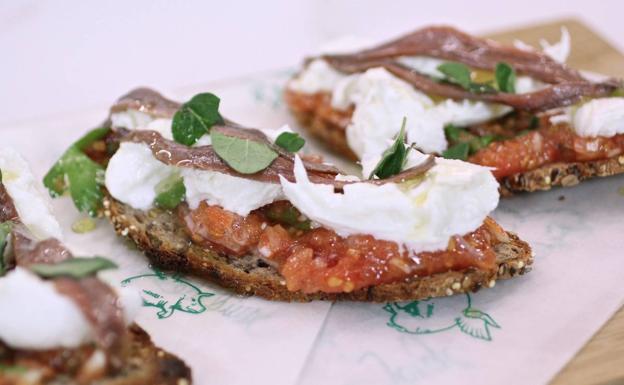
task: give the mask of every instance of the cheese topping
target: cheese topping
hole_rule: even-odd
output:
[[[62,232],[59,224],[52,214],[49,202],[38,188],[33,175],[26,161],[14,150],[10,148],[0,149],[0,169],[2,173],[2,182],[12,199],[21,220],[38,239],[43,239],[52,237],[62,239]]]
[[[174,167],[166,165],[154,158],[150,149],[147,145],[140,143],[123,142],[110,160],[106,170],[105,181],[106,188],[114,198],[137,209],[146,210],[152,207],[153,202],[156,197],[156,185],[177,171]]]
[[[591,100],[581,105],[576,111],[572,113],[572,126],[577,134],[584,137],[595,137],[599,136],[606,137],[612,137],[615,135],[624,133],[624,97],[611,97],[609,98],[600,98]]]
[[[352,104],[356,106],[350,123],[346,130],[347,141],[352,149],[362,162],[364,175],[369,175],[375,164],[370,160],[381,155],[400,130],[402,119],[406,117],[407,142],[416,144],[419,149],[429,153],[442,153],[448,146],[443,127],[448,124],[463,126],[487,121],[511,111],[509,107],[477,101],[456,101],[449,99],[436,104],[426,95],[382,68],[374,68],[363,73],[349,76],[337,84],[332,96],[332,105],[342,109]]]
[[[389,183],[379,186],[368,183],[356,183],[344,186],[344,193],[335,193],[332,186],[311,183],[300,159],[296,157],[295,168],[296,184],[281,178],[284,194],[300,211],[313,220],[332,229],[342,236],[357,234],[369,234],[378,239],[393,241],[406,246],[412,252],[434,251],[446,248],[450,237],[454,235],[462,235],[476,229],[497,205],[499,200],[498,185],[489,169],[455,160],[436,159],[436,164],[421,180],[405,182],[400,184]],[[423,162],[424,155],[413,151],[409,155],[408,168]]]
[[[15,348],[24,349],[44,350],[58,348],[75,348],[93,341],[93,336],[91,326],[77,305],[68,298],[57,292],[52,282],[43,280],[34,274],[25,269],[18,267],[0,279],[0,340]],[[140,296],[133,290],[119,288],[118,293],[125,312],[125,319],[129,323],[133,320],[140,307]]]

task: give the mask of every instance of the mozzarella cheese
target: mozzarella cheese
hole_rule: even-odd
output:
[[[60,226],[58,222],[54,217],[51,212],[50,204],[39,189],[34,177],[26,161],[14,150],[10,148],[4,148],[0,150],[0,169],[2,173],[2,182],[11,198],[19,215],[22,222],[38,239],[43,239],[52,237],[62,239],[62,234]]]
[[[186,200],[192,210],[197,208],[200,202],[205,201],[210,205],[217,205],[242,216],[248,215],[251,211],[280,199],[284,199],[280,185],[250,180],[216,172],[186,168],[182,168],[181,172],[186,190]]]
[[[615,135],[624,133],[624,97],[611,97],[609,98],[603,98],[593,99],[581,105],[575,112],[571,112],[571,119],[573,128],[578,135],[585,137],[595,137],[599,136],[606,137],[611,137]]]
[[[406,130],[408,143],[413,143],[420,149],[429,153],[441,153],[448,147],[443,127],[449,123],[461,126],[484,122],[507,113],[512,109],[505,106],[469,100],[456,101],[448,99],[436,104],[426,95],[382,68],[373,68],[361,74],[351,75],[340,82],[333,91],[332,104],[340,108],[345,108],[351,104],[356,105],[351,121],[346,130],[347,141],[352,149],[362,162],[364,176],[368,175],[376,165],[370,160],[382,154],[399,132],[403,118],[406,118]]]
[[[77,305],[68,298],[57,292],[52,282],[43,280],[25,269],[18,267],[0,279],[0,340],[15,348],[41,350],[60,348],[75,348],[94,340],[91,326]],[[136,314],[140,306],[140,298],[136,292],[121,288],[118,292],[121,303],[125,311],[125,319],[129,324]]]
[[[413,252],[434,251],[446,248],[449,238],[454,235],[461,235],[474,230],[483,223],[486,216],[497,206],[499,198],[498,185],[489,169],[455,160],[437,159],[436,164],[422,179],[399,184],[389,183],[379,186],[368,183],[356,183],[345,186],[342,194],[334,192],[333,186],[311,183],[300,159],[296,158],[294,171],[297,182],[290,182],[282,177],[281,182],[286,197],[304,214],[313,220],[332,229],[342,236],[357,234],[369,234],[379,239],[391,241],[404,245]],[[409,158],[408,167],[422,162],[423,154],[412,151]]]
[[[146,144],[141,143],[123,142],[110,160],[105,175],[105,184],[107,189],[114,198],[137,209],[145,210],[151,208],[156,195],[155,189],[156,185],[176,172],[176,168],[165,164],[155,159],[150,149]]]

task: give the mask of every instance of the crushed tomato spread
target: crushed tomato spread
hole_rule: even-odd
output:
[[[193,211],[184,204],[179,206],[178,214],[184,223],[186,230],[194,242],[219,252],[237,256],[252,254],[263,258],[277,266],[289,290],[310,293],[319,291],[331,293],[338,292],[348,292],[375,285],[400,281],[415,276],[425,276],[453,270],[460,271],[470,268],[489,270],[496,269],[495,245],[508,236],[496,222],[489,218],[475,231],[462,236],[455,236],[450,239],[447,249],[434,252],[411,253],[394,242],[379,240],[370,235],[352,235],[345,238],[326,228],[305,228],[306,219],[300,215],[297,223],[293,223],[290,217],[280,217],[280,213],[290,213],[294,208],[288,201],[280,201],[261,208],[243,217],[217,206],[211,206],[203,202]]]

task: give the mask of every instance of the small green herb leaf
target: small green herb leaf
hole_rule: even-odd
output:
[[[16,365],[10,365],[0,364],[0,373],[5,373],[8,375],[12,374],[15,375],[20,375],[24,374],[28,372],[28,368],[24,366]]]
[[[82,212],[86,212],[92,216],[96,216],[101,206],[103,195],[101,188],[103,181],[104,170],[102,166],[90,159],[83,151],[94,142],[104,137],[109,132],[109,128],[99,128],[89,132],[71,146],[67,150],[52,167],[44,177],[43,182],[52,197],[60,196],[68,190],[77,209]]]
[[[272,205],[266,212],[267,218],[272,221],[288,225],[293,227],[297,229],[306,231],[311,229],[311,221],[308,219],[303,219],[302,221],[302,216],[298,209],[293,206],[289,205],[285,207],[281,205]]]
[[[461,63],[455,62],[447,62],[438,66],[437,69],[440,72],[445,75],[445,80],[458,85],[465,89],[469,89],[472,83],[471,78],[471,73],[470,68],[465,65]]]
[[[496,65],[495,72],[495,77],[497,86],[500,91],[507,93],[515,93],[516,74],[513,68],[509,65],[505,63],[501,62]]]
[[[368,179],[372,179],[376,176],[382,179],[398,174],[401,172],[406,162],[409,149],[405,144],[405,131],[406,119],[404,116],[402,123],[401,129],[394,142],[382,155],[381,159],[371,173]]]
[[[470,149],[470,145],[466,142],[462,142],[450,147],[442,153],[442,157],[449,159],[454,159],[465,160],[468,158],[468,154]]]
[[[473,154],[482,149],[486,147],[497,138],[496,137],[495,135],[485,135],[481,137],[476,136],[469,142],[470,150],[469,154]]]
[[[189,101],[181,106],[181,107],[174,115],[172,123],[172,132],[174,140],[188,146],[193,145],[200,137],[209,132],[211,127],[216,124],[224,122],[218,111],[220,100],[218,97],[210,93],[202,93],[195,96]]]
[[[276,139],[275,144],[283,148],[287,151],[293,153],[297,152],[304,146],[305,140],[296,133],[288,132],[282,132]]]
[[[535,115],[533,115],[529,123],[529,127],[527,127],[531,130],[537,129],[539,126],[540,122],[539,118]]]
[[[452,124],[449,124],[444,127],[445,134],[448,140],[457,141],[461,140],[460,139],[460,135],[465,132],[465,130]]]
[[[175,173],[157,184],[155,188],[157,195],[154,202],[157,206],[167,210],[171,210],[178,206],[184,199],[186,191],[182,178],[179,174]]]
[[[7,265],[5,257],[5,252],[9,238],[11,232],[13,227],[13,222],[7,221],[0,224],[0,277],[6,273]]]
[[[77,279],[92,275],[102,270],[117,268],[116,264],[108,259],[96,256],[92,258],[84,258],[80,257],[68,259],[58,263],[52,264],[33,264],[29,266],[29,269],[43,278],[50,278],[62,276],[72,277]]]
[[[219,157],[229,165],[232,169],[243,174],[252,174],[266,169],[279,155],[267,145],[256,141],[226,135],[217,131],[211,131],[211,139],[213,148]]]

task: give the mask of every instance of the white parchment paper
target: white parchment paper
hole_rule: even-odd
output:
[[[534,269],[531,273],[470,295],[395,304],[325,303],[291,304],[236,297],[208,282],[151,270],[142,256],[113,234],[111,226],[102,221],[94,232],[79,235],[70,231],[71,224],[79,217],[68,199],[55,200],[54,208],[64,227],[68,244],[78,253],[109,255],[122,266],[113,278],[141,291],[146,304],[137,320],[162,347],[178,354],[192,365],[197,384],[252,383],[292,384],[444,384],[448,383],[519,384],[547,382],[623,303],[624,291],[621,281],[624,276],[624,176],[589,181],[573,188],[519,196],[503,201],[493,215],[506,229],[515,231],[532,245],[536,255]],[[279,72],[197,87],[187,87],[166,95],[181,100],[200,91],[213,91],[221,97],[223,114],[236,121],[254,127],[278,127],[285,123],[297,126],[284,108],[281,98],[281,87],[288,72]],[[3,144],[16,147],[31,163],[37,176],[41,176],[66,147],[86,130],[104,119],[107,110],[106,106],[92,111],[15,125],[0,130]],[[308,140],[309,151],[325,152],[324,147],[314,140]],[[350,170],[355,168],[328,154],[327,159]]]

